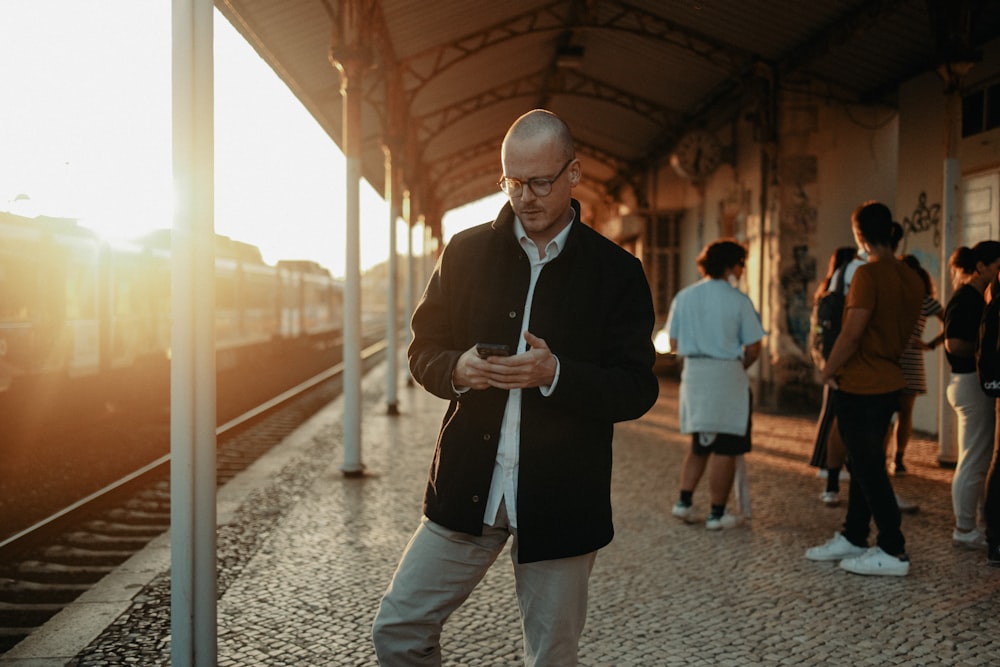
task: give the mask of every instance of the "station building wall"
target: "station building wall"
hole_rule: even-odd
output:
[[[1000,126],[956,141],[953,153],[959,164],[958,202],[951,228],[947,224],[944,192],[945,162],[949,131],[961,136],[961,105],[945,94],[944,80],[935,70],[918,76],[900,86],[897,106],[854,104],[821,82],[784,82],[778,96],[773,133],[761,121],[759,108],[746,108],[729,121],[716,123],[715,131],[727,154],[724,164],[702,183],[694,183],[675,173],[664,155],[649,177],[648,206],[639,217],[676,216],[680,223],[676,243],[676,290],[699,280],[695,259],[705,243],[730,235],[745,243],[750,251],[742,286],[760,310],[768,336],[762,361],[750,370],[766,394],[757,398],[775,404],[808,403],[817,406],[821,392],[807,346],[812,296],[825,271],[830,254],[840,245],[854,245],[849,216],[857,205],[871,198],[887,204],[905,229],[899,252],[916,256],[935,281],[939,300],[944,304],[951,292],[947,274],[947,257],[963,239],[962,183],[993,177],[1000,191]],[[918,399],[914,428],[933,434],[942,428],[942,407],[949,410],[944,395],[947,374],[940,348],[925,357],[930,392]],[[962,94],[1000,84],[1000,43],[1000,39],[983,48],[983,57],[964,78]],[[990,191],[995,207],[989,214],[992,238],[1000,238],[1000,192]],[[670,297],[657,304],[659,323],[665,319]],[[937,336],[940,324],[929,321],[924,340]]]

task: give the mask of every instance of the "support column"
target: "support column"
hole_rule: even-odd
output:
[[[390,72],[386,82],[387,122],[384,129],[385,141],[383,148],[385,156],[385,198],[389,205],[389,249],[387,291],[387,379],[387,415],[399,415],[397,395],[399,351],[398,350],[399,337],[397,229],[397,223],[401,215],[402,183],[407,114],[406,96],[402,82],[402,70],[397,67]]]
[[[330,59],[340,72],[343,103],[343,139],[346,168],[345,198],[346,209],[345,277],[343,316],[343,406],[343,464],[341,470],[345,476],[360,476],[364,474],[361,452],[361,338],[360,241],[360,202],[362,115],[363,73],[367,66],[367,60],[359,50],[351,48],[331,49]]]
[[[420,281],[420,285],[427,285],[434,267],[436,257],[433,251],[436,245],[436,237],[433,230],[440,227],[440,220],[436,219],[432,221],[425,216],[424,221],[425,222],[421,249],[422,255],[421,265],[423,269]]]
[[[396,248],[397,244],[397,222],[400,217],[400,206],[399,185],[396,181],[400,170],[393,168],[393,151],[389,146],[385,146],[385,197],[389,204],[389,242],[389,255],[388,260],[386,336],[387,342],[387,375],[386,380],[387,414],[393,416],[399,415],[397,391],[399,354],[398,347],[399,338],[398,327],[399,320],[397,290],[398,265]]]
[[[961,167],[959,159],[959,146],[961,139],[961,92],[964,79],[968,73],[981,58],[981,54],[972,45],[971,27],[977,13],[976,3],[947,0],[927,0],[929,27],[933,37],[938,65],[937,70],[944,83],[945,123],[942,202],[943,228],[941,250],[940,298],[944,303],[951,294],[951,277],[948,264],[951,255],[958,243],[961,214]],[[943,355],[939,355],[940,394],[938,439],[939,443],[938,461],[958,462],[957,432],[953,411],[944,399],[949,376]]]
[[[760,144],[760,175],[759,214],[757,234],[758,271],[756,275],[759,313],[765,328],[769,333],[765,340],[765,346],[756,365],[757,379],[755,385],[754,402],[761,405],[773,405],[776,393],[774,367],[772,363],[772,352],[777,351],[782,326],[774,317],[773,278],[777,270],[775,232],[778,216],[772,205],[774,195],[772,191],[777,184],[776,171],[778,159],[778,107],[776,73],[772,64],[761,61],[755,64],[753,87],[755,98],[755,116],[757,139]]]
[[[415,269],[414,242],[413,238],[415,218],[413,196],[412,191],[406,190],[403,196],[404,215],[407,233],[407,253],[405,307],[405,318],[407,323],[411,322],[415,306]],[[412,375],[408,374],[407,384],[412,387],[414,383]],[[408,328],[407,342],[412,341],[412,331]]]
[[[418,214],[415,229],[416,234],[414,238],[419,239],[421,244],[420,255],[414,255],[413,274],[414,297],[415,301],[419,299],[417,295],[421,293],[422,289],[426,284],[427,279],[426,270],[426,231],[427,227],[426,214]]]
[[[961,97],[959,92],[962,77],[969,70],[959,71],[945,65],[940,72],[945,81],[945,102],[946,106],[944,148],[942,202],[942,216],[944,227],[942,234],[939,283],[942,301],[946,302],[952,291],[949,259],[958,244],[961,189],[961,168],[958,156],[961,122]],[[938,438],[939,445],[938,460],[953,463],[958,461],[957,429],[954,412],[947,400],[941,400],[938,406],[938,417],[939,421]],[[945,397],[950,374],[944,355],[938,355],[940,396]]]
[[[215,289],[214,192],[213,3],[209,0],[174,0],[172,7],[172,57],[173,177],[177,195],[172,234],[171,435],[171,664],[186,667],[215,666],[217,657],[216,554],[216,391],[214,333]]]

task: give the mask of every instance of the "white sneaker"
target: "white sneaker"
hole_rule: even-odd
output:
[[[671,512],[673,516],[683,520],[688,523],[695,522],[693,505],[685,505],[679,500],[673,507]]]
[[[724,528],[732,528],[742,524],[742,517],[727,513],[725,513],[720,517],[709,516],[706,521],[706,530],[720,530]]]
[[[875,546],[869,549],[862,555],[841,560],[839,567],[850,572],[863,575],[886,576],[907,576],[910,565],[909,560],[889,555],[879,547]]]
[[[828,561],[838,561],[849,557],[858,556],[866,552],[866,548],[857,546],[849,542],[841,533],[837,532],[832,539],[822,545],[810,548],[805,553],[805,557],[810,560],[819,562]]]
[[[820,499],[827,507],[835,507],[840,504],[839,497],[839,493],[835,491],[825,491],[820,495]]]
[[[962,532],[955,528],[952,538],[953,544],[960,547],[977,550],[981,549],[985,550],[987,547],[985,536],[977,528],[966,532]]]

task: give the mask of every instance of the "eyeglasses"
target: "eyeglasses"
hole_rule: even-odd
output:
[[[554,177],[550,178],[545,178],[535,177],[525,180],[505,177],[501,177],[498,183],[500,190],[510,197],[517,197],[521,192],[525,183],[536,197],[544,197],[551,193],[553,184],[565,171],[570,164],[575,160],[575,155],[567,161]]]

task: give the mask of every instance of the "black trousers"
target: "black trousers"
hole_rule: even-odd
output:
[[[991,547],[991,554],[995,553],[993,547],[1000,545],[1000,470],[997,469],[1000,465],[1000,435],[995,436],[995,448],[993,464],[988,477],[984,509],[987,542]],[[1000,416],[1000,399],[998,399],[996,406],[998,418]],[[1000,421],[998,422],[997,433],[1000,434]]]
[[[851,543],[860,546],[867,545],[871,522],[873,518],[878,530],[876,543],[886,553],[896,556],[905,554],[905,540],[901,530],[901,516],[885,463],[884,441],[892,416],[899,406],[899,392],[871,395],[864,395],[835,391],[834,408],[840,434],[848,454],[851,468],[850,489],[843,534]]]

